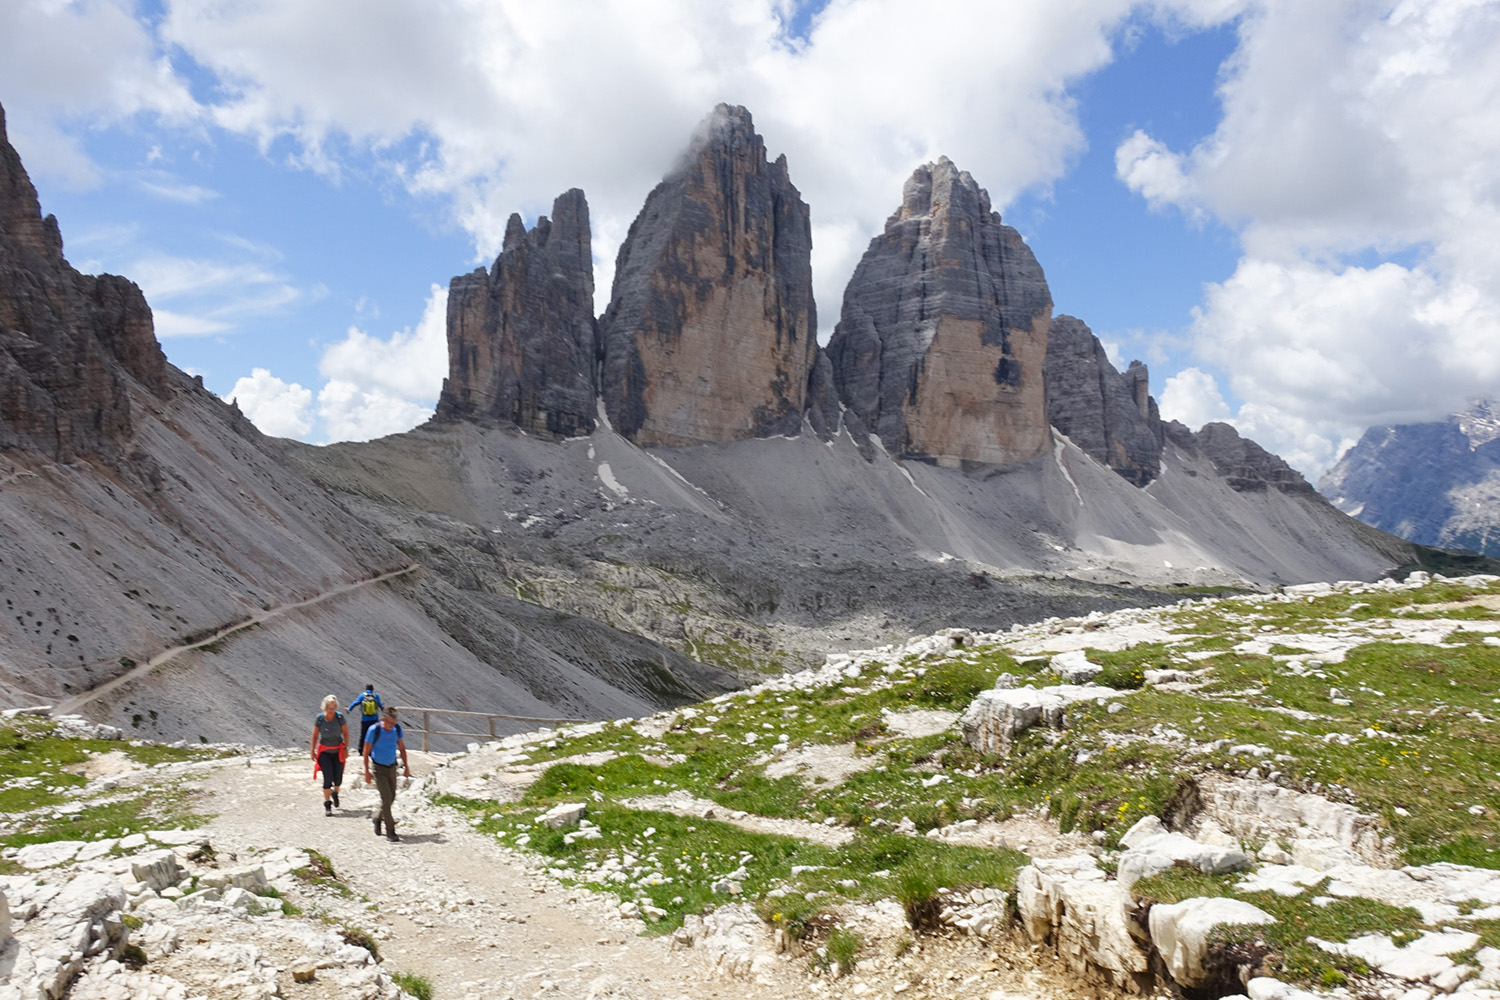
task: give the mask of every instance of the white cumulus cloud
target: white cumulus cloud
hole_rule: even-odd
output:
[[[1162,418],[1166,420],[1177,420],[1195,431],[1210,422],[1228,420],[1232,415],[1215,378],[1197,367],[1189,367],[1167,378],[1159,395],[1159,407]]]
[[[386,339],[379,339],[351,325],[344,339],[325,349],[318,370],[326,378],[377,390],[399,398],[426,402],[430,410],[448,370],[446,331],[447,288],[433,283],[421,318],[415,328],[396,332]]]
[[[383,340],[351,325],[344,339],[326,348],[318,369],[327,381],[318,394],[318,409],[326,441],[367,440],[411,429],[431,416],[447,370],[446,317],[447,289],[433,283],[422,317],[414,329],[399,330]]]
[[[149,24],[137,17],[137,4],[128,0],[8,0],[0,5],[0,84],[12,143],[23,151],[29,169],[62,178],[83,189],[98,183],[100,172],[77,139],[62,126],[65,121],[112,122],[147,111],[182,124],[195,119],[199,110],[186,83],[162,53]]]
[[[1234,422],[1314,477],[1367,424],[1435,419],[1500,381],[1500,211],[1494,168],[1500,152],[1500,4],[1475,0],[1403,0],[1390,4],[1257,0],[1239,26],[1239,46],[1220,83],[1223,116],[1216,130],[1190,149],[1175,151],[1141,131],[1116,148],[1117,176],[1152,205],[1214,215],[1239,230],[1244,254],[1231,278],[1209,286],[1191,327],[1198,358],[1226,375],[1232,394],[1244,403]]]
[[[251,376],[238,379],[229,395],[230,402],[237,402],[241,410],[263,433],[273,436],[299,438],[305,437],[312,429],[310,409],[313,397],[312,391],[296,383],[287,383],[264,368],[253,368]]]
[[[814,283],[825,335],[838,319],[844,285],[867,244],[900,200],[902,183],[916,165],[945,153],[974,175],[1001,207],[1024,189],[1054,182],[1085,143],[1068,85],[1110,62],[1120,27],[1135,15],[1196,27],[1232,17],[1243,2],[1192,0],[1146,4],[1125,0],[1005,4],[958,0],[833,0],[816,15],[806,39],[787,34],[792,6],[780,0],[703,4],[693,0],[557,0],[442,0],[417,6],[334,0],[244,0],[235,4],[172,4],[160,34],[220,80],[207,113],[222,127],[253,137],[267,149],[279,138],[292,139],[297,163],[337,174],[346,145],[377,155],[414,193],[444,197],[484,261],[496,254],[510,213],[545,214],[556,194],[574,185],[586,190],[594,223],[599,308],[607,302],[616,248],[650,188],[670,169],[696,123],[720,100],[750,107],[772,157],[786,153],[792,178],[814,210]],[[929,85],[915,69],[934,58],[942,67]],[[940,46],[914,40],[913,24]]]
[[[411,429],[431,415],[431,407],[393,396],[377,389],[372,390],[341,380],[330,380],[318,393],[318,414],[322,421],[325,434],[329,441],[364,441]]]

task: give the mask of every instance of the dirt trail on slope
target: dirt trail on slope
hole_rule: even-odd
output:
[[[256,611],[245,620],[220,629],[204,639],[166,649],[123,674],[63,702],[52,710],[54,715],[75,713],[83,706],[124,686],[170,662],[183,653],[219,642],[232,634],[294,611],[316,605],[353,591],[411,573],[421,568],[421,564],[413,563],[368,579],[347,582],[306,599]]]
[[[512,850],[470,830],[458,814],[428,807],[402,818],[399,844],[374,836],[372,822],[379,796],[364,785],[358,764],[350,767],[342,795],[343,807],[326,819],[308,758],[251,765],[227,764],[204,786],[204,808],[216,814],[207,831],[221,855],[255,848],[300,847],[323,852],[355,895],[332,913],[377,935],[386,970],[428,976],[438,1000],[499,1000],[534,996],[562,998],[777,1000],[788,997],[937,997],[982,1000],[1039,1000],[1070,995],[1021,960],[1017,970],[968,939],[929,942],[899,965],[830,982],[807,975],[807,958],[780,958],[751,977],[719,973],[701,951],[674,946],[670,936],[642,937],[640,921],[619,917],[615,898],[563,886],[546,875],[541,858]],[[438,757],[411,753],[416,781],[431,772]]]

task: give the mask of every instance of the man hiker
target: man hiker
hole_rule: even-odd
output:
[[[362,753],[365,735],[369,728],[377,722],[383,703],[379,695],[375,692],[373,684],[367,684],[366,689],[350,703],[347,710],[351,714],[358,710],[361,717],[359,729],[359,739],[358,752]]]
[[[323,775],[324,816],[332,816],[332,808],[339,805],[339,790],[341,785],[348,746],[348,730],[344,715],[338,712],[338,699],[331,694],[323,698],[321,714],[315,717],[311,740],[311,754],[314,761],[314,778],[321,771]]]
[[[398,841],[392,807],[396,793],[396,759],[399,754],[405,778],[411,777],[402,727],[397,723],[397,710],[392,707],[384,707],[377,724],[370,727],[365,735],[362,753],[364,760],[364,775],[367,785],[373,781],[377,786],[381,801],[381,810],[374,820],[374,829],[377,836],[381,835],[383,824],[388,841]],[[374,767],[373,780],[371,770],[372,763]]]

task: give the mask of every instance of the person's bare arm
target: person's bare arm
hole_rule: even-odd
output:
[[[403,766],[404,776],[408,778],[412,776],[409,765],[406,748],[404,742],[404,738],[400,738],[397,744]]]
[[[311,756],[315,761],[318,755],[319,737],[319,731],[316,723],[312,731],[311,744]]]
[[[373,779],[370,768],[371,754],[373,743],[367,740],[363,745],[362,754],[364,770],[364,778],[367,784],[372,783]]]

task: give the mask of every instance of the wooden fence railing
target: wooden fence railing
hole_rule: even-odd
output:
[[[497,720],[550,724],[568,724],[585,723],[593,720],[577,719],[525,717],[505,714],[463,711],[449,709],[404,707],[399,710],[399,717],[404,729],[421,734],[421,750],[426,753],[429,748],[429,738],[433,736],[445,736],[479,738],[487,734],[470,731],[447,731],[432,729],[432,716],[451,716],[486,719],[488,739],[496,738],[495,725]],[[421,726],[414,725],[412,719],[420,715]]]

